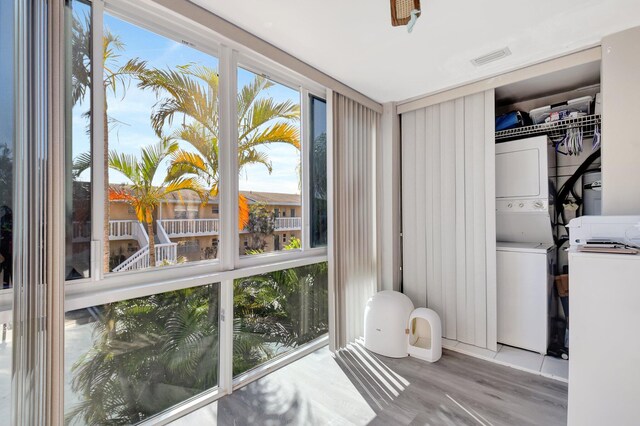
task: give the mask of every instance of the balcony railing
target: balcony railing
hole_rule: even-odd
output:
[[[292,230],[300,230],[302,226],[302,217],[279,217],[275,219],[275,230],[279,231]]]
[[[169,237],[185,237],[194,236],[219,235],[219,219],[163,219],[158,221],[158,225],[162,227]]]
[[[145,246],[128,258],[122,263],[113,269],[114,272],[136,270],[148,268],[150,266],[149,251],[149,245]],[[177,243],[170,243],[168,244],[158,244],[155,246],[156,260],[156,265],[159,266],[171,264],[175,264],[177,261]]]
[[[138,240],[143,246],[149,242],[143,224],[136,220],[111,220],[109,223],[109,239],[113,241],[118,240]],[[73,242],[88,242],[91,238],[91,222],[73,222]]]
[[[164,231],[169,238],[218,235],[220,226],[219,219],[163,219],[157,221],[159,234]],[[140,248],[148,243],[148,237],[143,224],[136,220],[110,220],[109,225],[110,241],[127,240],[138,240]],[[301,230],[302,226],[302,217],[279,217],[275,219],[275,231],[288,231]],[[91,226],[90,222],[73,222],[73,242],[80,242],[89,241],[91,237]]]
[[[113,220],[109,222],[109,231],[110,239],[133,239],[133,229],[134,225],[138,221],[126,220]]]

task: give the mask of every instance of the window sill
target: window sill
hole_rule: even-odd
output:
[[[219,388],[216,388],[205,392],[190,399],[150,418],[139,424],[144,426],[159,425],[165,425],[170,423],[216,401],[227,394],[225,391]]]
[[[254,266],[248,265],[242,268],[232,270],[220,271],[220,264],[210,265],[183,265],[155,270],[147,270],[134,273],[118,274],[109,274],[103,280],[78,283],[67,284],[65,291],[65,312],[130,299],[149,296],[155,294],[219,282],[252,276],[284,269],[293,268],[327,261],[326,251],[321,251],[321,255],[313,255],[308,252],[304,252],[304,256],[269,257],[269,263],[264,261]]]
[[[236,390],[253,382],[327,345],[328,343],[328,335],[326,334],[317,339],[304,345],[297,349],[238,376],[233,382],[233,390]],[[216,388],[195,397],[164,412],[150,418],[141,424],[142,426],[151,425],[166,425],[195,411],[215,402],[219,399],[229,394],[224,389]]]
[[[276,252],[265,253],[256,255],[247,255],[239,256],[236,262],[239,269],[256,266],[272,264],[276,262],[282,262],[288,260],[292,260],[310,257],[313,256],[327,256],[327,247],[321,247],[319,248],[305,249],[283,250]]]
[[[239,375],[233,379],[233,389],[234,391],[247,385],[307,355],[327,345],[329,341],[328,333],[290,352],[282,355],[271,360],[266,363]]]

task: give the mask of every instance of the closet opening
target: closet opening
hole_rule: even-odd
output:
[[[500,87],[495,90],[496,140],[496,200],[497,320],[498,343],[564,360],[570,356],[570,271],[568,267],[569,223],[573,218],[601,215],[601,146],[604,142],[601,131],[600,60]]]

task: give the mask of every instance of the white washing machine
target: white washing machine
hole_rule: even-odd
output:
[[[504,344],[546,354],[549,338],[549,317],[553,307],[552,291],[554,280],[556,250],[554,244],[552,223],[553,201],[550,197],[549,186],[554,183],[555,153],[546,135],[496,144],[497,295],[498,313],[498,342]]]
[[[496,221],[497,241],[553,243],[552,217],[554,212],[553,201],[550,197],[549,184],[555,184],[555,152],[546,135],[496,144]]]
[[[555,257],[556,250],[554,244],[542,243],[513,243],[497,242],[497,268],[498,342],[503,344],[546,354],[549,341],[549,323],[548,319],[553,308],[552,288],[554,283]]]

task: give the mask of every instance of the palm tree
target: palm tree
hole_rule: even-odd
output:
[[[218,384],[218,356],[219,352],[218,321],[218,285],[208,285],[107,304],[99,308],[91,308],[83,312],[85,319],[93,320],[92,347],[73,366],[72,390],[82,400],[66,413],[66,424],[134,424],[206,390],[213,388]]]
[[[72,390],[82,400],[66,413],[67,424],[130,424],[137,423],[218,384],[218,356],[220,352],[218,328],[218,289],[214,285],[181,290],[107,304],[99,308],[89,308],[84,316],[93,318],[92,346],[73,366]],[[327,332],[327,263],[322,263],[235,280],[234,287],[233,375],[240,374],[273,358],[281,347],[292,348],[316,338]]]
[[[219,78],[216,70],[203,65],[187,64],[172,70],[151,69],[139,75],[139,87],[153,90],[160,99],[151,118],[153,128],[158,136],[162,135],[167,126],[171,125],[176,116],[184,118],[181,127],[172,133],[172,137],[188,142],[194,150],[179,149],[172,156],[172,164],[168,174],[172,177],[196,176],[204,183],[211,197],[217,197],[219,189],[219,115],[218,102]],[[260,97],[261,93],[275,85],[264,77],[256,76],[252,82],[241,89],[237,96],[238,164],[240,171],[246,166],[252,164],[263,164],[271,174],[272,164],[268,156],[257,148],[274,143],[285,143],[300,149],[299,127],[300,106],[290,101],[278,102],[269,97]],[[249,218],[247,200],[241,196],[239,228],[243,229]]]
[[[116,97],[121,90],[123,97],[132,77],[139,75],[145,70],[146,62],[136,58],[131,59],[122,65],[119,64],[120,52],[124,51],[125,45],[118,36],[105,29],[103,37],[103,83],[101,87],[104,100],[103,131],[104,177],[103,176],[105,195],[109,190],[109,159],[109,125],[107,93],[111,92]],[[72,71],[72,100],[74,104],[83,99],[92,86],[91,49],[91,21],[89,16],[85,15],[82,21],[80,17],[74,16],[72,27],[72,42],[73,46],[71,59]],[[104,270],[108,272],[110,251],[109,240],[109,199],[105,196],[104,201],[105,220],[103,225],[104,241],[103,260]],[[74,161],[74,177],[91,167],[91,156],[88,152],[77,157]]]
[[[152,267],[156,265],[155,258],[154,223],[153,214],[158,206],[168,194],[185,190],[192,191],[203,197],[203,189],[197,180],[192,177],[173,177],[166,176],[160,185],[154,185],[155,176],[164,160],[173,154],[179,149],[177,143],[169,138],[162,138],[158,144],[142,148],[140,160],[132,155],[122,154],[112,151],[109,155],[109,167],[123,174],[132,184],[120,187],[112,186],[109,191],[109,200],[123,200],[130,204],[134,209],[137,217],[140,222],[146,223],[149,237],[149,263]]]
[[[267,343],[272,343],[289,350],[310,341],[326,333],[328,329],[328,298],[327,293],[328,269],[327,262],[292,268],[234,280],[234,375],[243,372],[277,355],[277,351],[264,352],[263,348],[271,347]],[[254,347],[252,351],[250,345]]]

